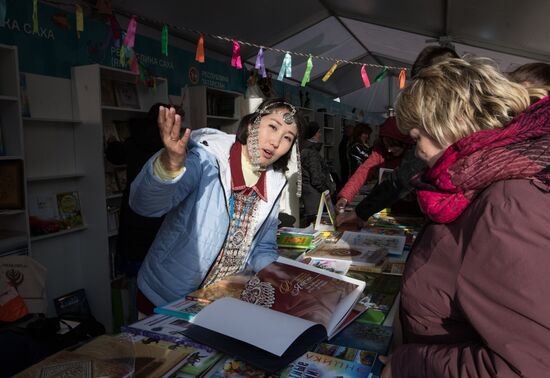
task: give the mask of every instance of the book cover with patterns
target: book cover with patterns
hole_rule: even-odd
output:
[[[359,364],[355,362],[337,358],[313,352],[307,352],[288,366],[280,375],[281,378],[331,378],[335,377],[344,378],[363,378],[368,376],[371,370],[369,366]]]
[[[290,265],[276,261],[259,271],[247,284],[241,295],[242,300],[320,324],[329,330],[329,324],[336,306],[340,301],[354,290],[357,286],[353,283],[347,282],[335,277],[326,276],[318,272],[306,270],[301,267]]]
[[[279,257],[277,261],[267,266],[251,278],[239,299],[227,297],[216,300],[199,312],[192,321],[192,325],[184,332],[187,336],[201,343],[205,343],[218,350],[269,372],[275,372],[282,369],[316,344],[333,335],[352,311],[364,288],[364,282],[287,259]]]

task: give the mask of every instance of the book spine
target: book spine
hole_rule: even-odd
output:
[[[154,310],[155,313],[174,317],[190,321],[191,320],[195,317],[195,314],[184,313],[179,311],[168,309],[161,307],[156,307]]]

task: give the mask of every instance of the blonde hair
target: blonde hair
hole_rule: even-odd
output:
[[[396,113],[398,126],[401,132],[407,133],[413,128],[421,129],[442,146],[446,147],[462,138],[480,130],[500,128],[509,123],[513,117],[525,110],[530,105],[530,91],[519,84],[510,81],[496,69],[490,60],[481,58],[467,58],[465,59],[449,59],[421,70],[415,78],[399,95],[396,104]]]

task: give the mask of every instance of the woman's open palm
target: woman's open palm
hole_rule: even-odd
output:
[[[157,121],[163,143],[165,148],[160,157],[162,163],[165,169],[172,171],[178,170],[182,167],[186,157],[187,143],[188,145],[190,134],[190,130],[186,129],[184,134],[180,138],[180,133],[182,120],[180,115],[176,114],[175,108],[167,108],[160,106],[159,109],[159,113]]]

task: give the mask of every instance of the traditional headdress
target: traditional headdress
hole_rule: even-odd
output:
[[[258,171],[263,169],[260,165],[259,132],[259,127],[262,116],[275,112],[281,114],[282,113],[283,121],[288,125],[296,123],[296,119],[295,115],[297,111],[293,105],[285,101],[279,101],[268,104],[256,110],[256,114],[249,129],[247,143],[248,152],[253,170]],[[296,150],[297,166],[297,172],[298,176],[297,183],[297,194],[300,198],[302,189],[301,171],[300,156],[298,138],[296,138],[294,146]],[[288,111],[280,111],[275,109],[284,107],[291,109]]]

